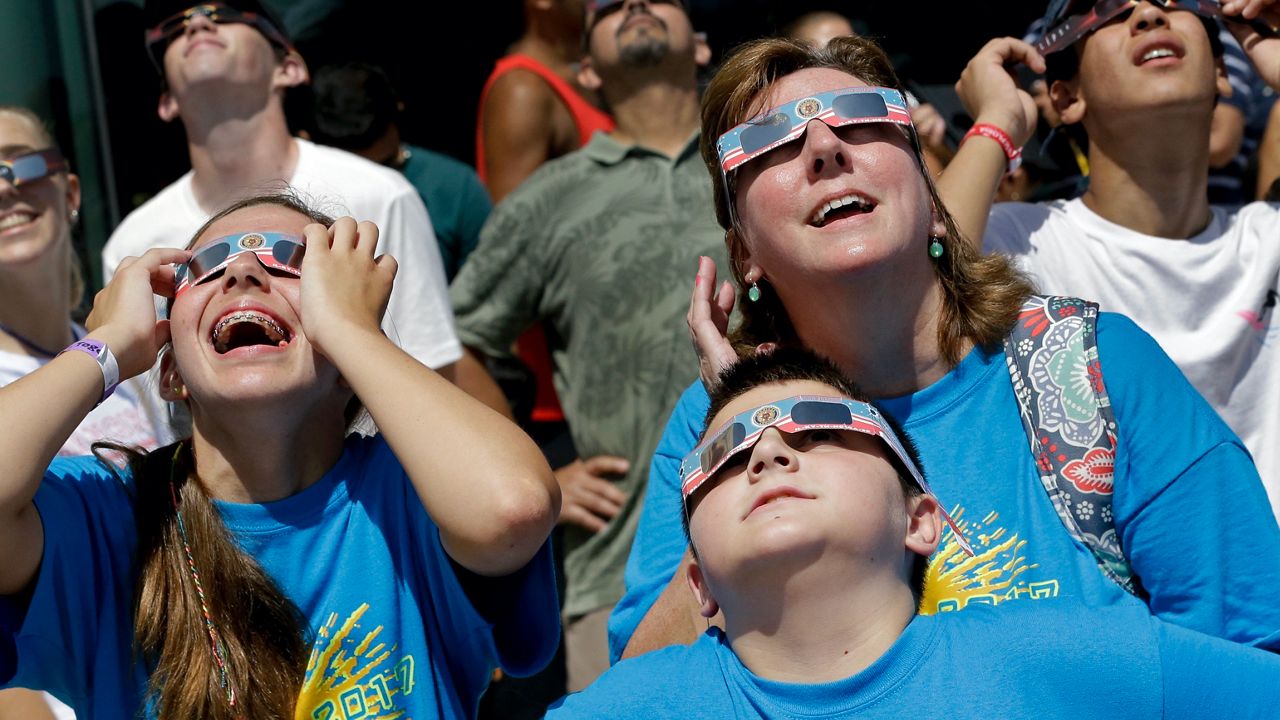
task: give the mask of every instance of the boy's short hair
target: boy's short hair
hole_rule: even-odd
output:
[[[715,416],[736,398],[758,386],[797,381],[812,381],[831,387],[842,397],[875,405],[873,401],[832,362],[808,349],[792,346],[782,346],[770,352],[757,352],[740,360],[722,371],[715,386],[708,390],[710,404],[698,442],[702,442],[708,433],[717,429],[709,426]],[[905,498],[917,496],[924,493],[902,462],[886,447],[883,456],[895,470]],[[882,416],[922,475],[925,471],[914,443],[897,421],[877,406]],[[919,555],[913,564],[910,576],[911,590],[917,601],[922,597],[928,558]],[[682,500],[682,516],[686,539],[696,555],[688,527],[689,517]]]

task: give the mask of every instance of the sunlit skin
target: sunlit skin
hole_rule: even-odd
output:
[[[164,53],[164,67],[170,90],[181,96],[191,87],[204,82],[216,82],[230,84],[260,83],[271,78],[273,69],[278,65],[275,48],[255,27],[241,23],[215,23],[202,15],[195,15],[185,30],[171,41]]]
[[[692,500],[689,537],[697,553],[689,568],[689,583],[706,618],[723,609],[726,632],[736,653],[753,672],[778,680],[813,682],[853,675],[890,646],[916,611],[908,577],[916,555],[930,555],[938,541],[940,525],[937,502],[929,495],[906,496],[881,440],[855,431],[812,430],[788,435],[770,427],[743,458],[729,462]],[[811,380],[761,385],[734,399],[708,425],[716,429],[735,415],[766,403],[801,394],[831,396],[840,394],[829,386]],[[811,622],[818,616],[828,618],[825,625]]]
[[[930,213],[931,199],[908,139],[896,124],[870,123],[834,129],[814,119],[801,137],[745,164],[737,174],[736,206],[743,238],[751,254],[747,274],[769,279],[786,299],[787,288],[803,287],[818,281],[856,282],[867,272],[893,277],[898,284],[933,283],[933,272],[924,249],[928,235],[946,231],[936,213]],[[800,70],[777,81],[755,105],[762,110],[822,92],[848,87],[866,87],[867,82],[830,67]],[[811,224],[816,211],[827,201],[855,193],[876,203],[872,212],[829,220],[821,228]]]

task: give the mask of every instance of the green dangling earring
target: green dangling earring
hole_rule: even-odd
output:
[[[944,254],[945,249],[939,237],[931,237],[931,242],[928,247],[929,256],[934,259],[940,258]]]
[[[747,293],[748,298],[752,303],[759,301],[761,296],[761,292],[757,283],[753,282]]]

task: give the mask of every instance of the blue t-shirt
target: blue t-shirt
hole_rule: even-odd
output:
[[[318,482],[292,497],[266,504],[215,503],[233,536],[260,564],[309,621],[313,652],[298,702],[298,717],[322,719],[364,717],[471,718],[496,664],[516,675],[532,674],[547,663],[558,645],[558,611],[549,544],[544,546],[527,567],[509,577],[510,616],[485,621],[468,598],[432,522],[398,460],[382,438],[351,437],[338,463]],[[2,684],[45,689],[72,706],[81,720],[134,717],[142,705],[147,671],[132,655],[136,546],[132,481],[120,482],[92,457],[54,461],[34,499],[45,528],[44,556],[25,618],[12,609],[0,613],[0,645],[16,646],[16,676],[0,671]]]
[[[1119,430],[1112,511],[1120,543],[1147,592],[1150,611],[1169,622],[1240,642],[1280,651],[1280,533],[1255,468],[1245,448],[1148,334],[1122,315],[1100,313],[1098,325],[1099,356]],[[1101,574],[1089,550],[1069,537],[1040,480],[1027,443],[1003,352],[976,348],[941,380],[913,394],[879,401],[882,408],[900,422],[915,441],[932,488],[965,529],[978,557],[965,558],[948,531],[931,561],[921,611],[927,614],[960,610],[966,606],[1069,597],[1093,606],[1140,603]],[[636,627],[669,582],[687,547],[682,531],[678,463],[696,444],[710,400],[697,382],[680,398],[654,455],[640,524],[625,571],[626,593],[611,615],[609,626],[611,658],[616,661]]]
[[[1060,603],[1024,603],[1009,609],[986,607],[965,612],[916,617],[887,652],[866,669],[848,678],[820,684],[794,684],[761,679],[740,662],[723,633],[713,627],[691,646],[673,646],[619,663],[583,692],[565,697],[547,714],[548,720],[641,718],[648,720],[671,718],[824,718],[893,719],[915,716],[983,720],[989,718],[1088,719],[1274,718],[1280,705],[1280,657],[1162,622],[1135,605],[1091,610]]]

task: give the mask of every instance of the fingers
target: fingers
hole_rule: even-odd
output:
[[[596,533],[604,529],[606,522],[587,511],[581,507],[570,504],[566,501],[562,504],[559,522],[563,524],[573,524],[584,528],[592,533]]]
[[[731,282],[725,280],[715,297],[715,302],[717,307],[723,315],[724,322],[727,329],[727,318],[731,313],[736,302],[736,293]]]
[[[586,459],[583,463],[584,467],[591,475],[599,477],[607,475],[623,475],[629,470],[630,464],[626,459],[618,456],[599,455]]]

